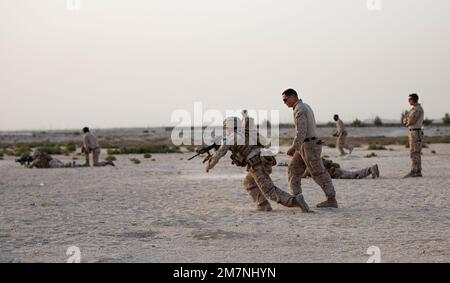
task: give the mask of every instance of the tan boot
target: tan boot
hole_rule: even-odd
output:
[[[336,198],[334,197],[330,198],[329,198],[325,201],[316,205],[318,206],[316,207],[321,208],[338,208],[338,204]]]
[[[311,211],[308,205],[304,199],[303,194],[298,194],[294,199],[294,205],[299,206],[303,213],[313,213],[312,209]]]
[[[257,206],[256,211],[267,212],[273,211],[272,210],[272,208],[269,202],[267,201],[264,202]]]
[[[422,172],[415,172],[411,171],[411,172],[404,176],[403,178],[412,178],[423,177],[421,173]]]
[[[371,167],[371,172],[373,180],[374,179],[381,177],[380,176],[378,165],[373,165],[375,166]]]

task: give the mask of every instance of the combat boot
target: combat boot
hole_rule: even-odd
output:
[[[267,212],[273,211],[272,210],[272,208],[269,202],[267,200],[257,206],[256,211]]]
[[[303,213],[313,213],[312,209],[311,211],[308,205],[304,199],[303,194],[299,193],[294,199],[294,205],[300,207]]]
[[[411,172],[404,176],[404,178],[410,178],[423,177],[421,173],[422,172],[415,172],[411,171]]]
[[[375,165],[370,168],[370,169],[372,176],[373,179],[379,178],[380,176],[378,165]]]
[[[330,208],[328,207],[334,208],[338,208],[338,204],[336,198],[334,197],[329,197],[327,200],[321,203],[317,204],[317,207],[320,208]]]

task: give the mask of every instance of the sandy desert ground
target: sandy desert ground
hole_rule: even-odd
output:
[[[382,179],[334,180],[340,204],[340,209],[315,209],[316,214],[303,214],[297,209],[288,209],[273,203],[274,211],[267,213],[255,212],[253,205],[241,186],[244,170],[231,165],[227,156],[209,175],[205,173],[200,159],[188,162],[189,153],[175,154],[153,154],[154,161],[137,156],[142,162],[139,166],[129,161],[130,156],[118,156],[117,167],[39,170],[22,168],[9,156],[0,162],[0,262],[64,262],[70,257],[65,254],[69,246],[80,247],[82,262],[351,262],[363,263],[368,260],[367,250],[371,245],[381,248],[381,262],[450,262],[450,145],[436,144],[424,149],[423,162],[425,178],[402,180],[409,168],[408,150],[401,146],[389,146],[393,151],[377,151],[378,157],[370,159],[363,157],[370,152],[360,147],[350,156],[339,158],[335,149],[324,148],[324,152],[345,168],[354,169],[379,163]],[[303,181],[305,199],[313,206],[324,198],[322,191],[310,178]],[[280,188],[287,189],[287,167],[274,167],[273,179]],[[278,162],[288,162],[287,155],[279,155]]]

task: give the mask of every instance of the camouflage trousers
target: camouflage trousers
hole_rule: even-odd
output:
[[[351,150],[353,149],[353,147],[347,143],[346,139],[348,134],[346,133],[348,132],[342,132],[337,138],[336,145],[341,155],[344,155],[345,153],[344,149]]]
[[[246,191],[255,203],[260,206],[266,203],[268,199],[287,207],[294,207],[294,196],[293,196],[287,192],[282,190],[275,186],[270,176],[272,172],[272,164],[267,164],[261,163],[252,167],[250,165],[247,169],[247,174],[243,182],[243,186]]]
[[[302,193],[301,182],[301,177],[307,168],[310,173],[312,178],[322,189],[328,198],[335,197],[336,193],[330,175],[324,166],[321,158],[322,146],[316,141],[302,143],[301,152],[296,152],[288,165],[288,175],[289,189],[292,194],[295,195]]]
[[[409,140],[410,152],[411,162],[412,160],[411,172],[417,173],[422,171],[421,160],[421,154],[423,143],[423,139],[424,135],[423,131],[415,131],[415,130],[409,132]]]
[[[92,152],[93,158],[93,165],[96,167],[100,167],[105,166],[108,164],[105,162],[99,162],[99,158],[101,151],[101,149],[100,148],[96,148],[96,149],[89,151]],[[90,159],[89,157],[90,153],[88,152],[86,152],[85,155],[86,160],[86,164],[89,165],[90,163]]]
[[[368,177],[370,174],[371,176],[371,167],[356,171],[349,171],[342,169],[338,168],[335,170],[337,170],[339,175],[338,179],[362,179]]]

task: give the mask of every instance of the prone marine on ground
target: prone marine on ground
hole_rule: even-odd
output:
[[[58,159],[53,158],[52,156],[43,152],[38,149],[34,153],[32,157],[32,162],[28,165],[25,166],[28,168],[37,168],[41,169],[54,168],[71,168],[84,167],[84,165],[78,165],[74,162],[76,161],[70,162],[64,162]]]
[[[232,152],[231,158],[234,165],[247,168],[247,174],[243,182],[244,188],[256,204],[258,211],[271,211],[272,208],[268,200],[269,199],[287,207],[299,207],[304,212],[311,212],[301,193],[294,196],[280,189],[274,185],[270,176],[272,172],[272,167],[276,165],[276,161],[271,152],[257,145],[257,141],[252,136],[247,144],[245,134],[242,129],[242,123],[238,117],[230,117],[224,120],[224,126],[226,130],[226,135],[220,147],[208,162],[206,168],[206,172],[208,172],[217,165],[220,159],[226,155],[228,151]]]
[[[377,164],[360,170],[355,171],[351,171],[341,168],[340,164],[336,163],[335,164],[332,160],[328,160],[322,157],[322,161],[330,176],[334,179],[362,179],[367,177],[371,175],[373,179],[380,178],[379,168]],[[311,177],[311,175],[307,169],[301,178]]]

